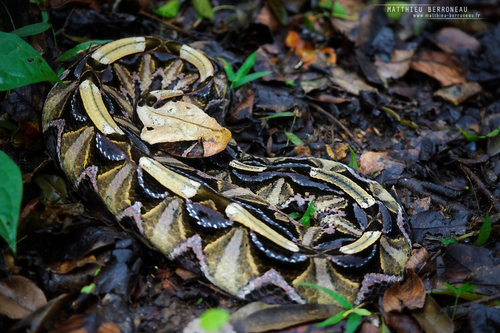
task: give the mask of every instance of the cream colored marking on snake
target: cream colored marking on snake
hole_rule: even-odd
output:
[[[231,203],[226,207],[225,212],[227,216],[237,222],[242,224],[247,227],[272,241],[278,245],[290,251],[295,252],[299,252],[299,247],[295,244],[281,235],[259,220],[251,214],[245,209],[237,203]]]
[[[93,53],[91,57],[96,60],[103,64],[110,64],[123,57],[132,54],[142,52],[146,49],[146,38],[142,37],[134,37],[132,38],[126,38],[111,42],[101,47]]]
[[[139,160],[139,165],[158,181],[161,184],[176,194],[187,199],[194,197],[198,192],[201,187],[201,184],[186,177],[172,171],[153,159],[146,157],[141,157]]]
[[[183,45],[180,50],[180,58],[185,60],[193,64],[197,68],[200,73],[200,82],[203,82],[206,78],[214,75],[214,69],[212,64],[206,56],[205,56],[199,51],[187,45]]]
[[[340,248],[339,251],[346,254],[353,254],[358,253],[364,250],[375,243],[380,237],[382,233],[381,231],[366,231],[361,237],[354,242]]]
[[[111,117],[103,101],[99,88],[89,80],[85,80],[80,84],[79,89],[84,106],[85,109],[88,115],[97,128],[105,135],[114,134],[119,134],[123,135],[125,134]]]

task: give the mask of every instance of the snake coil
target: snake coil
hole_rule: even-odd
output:
[[[338,291],[350,301],[358,303],[374,292],[402,279],[405,265],[411,250],[409,231],[401,206],[380,184],[337,162],[314,158],[260,158],[240,153],[230,144],[230,132],[218,124],[214,117],[220,120],[227,88],[226,77],[219,64],[187,45],[148,37],[136,37],[118,40],[98,47],[65,72],[62,79],[66,86],[57,83],[49,94],[43,112],[43,127],[49,151],[64,171],[72,186],[91,190],[122,225],[131,225],[146,240],[169,258],[181,262],[185,267],[199,271],[216,286],[237,297],[249,300],[256,299],[270,303],[305,302],[334,303],[333,299],[324,292],[297,283],[311,283]],[[305,212],[310,205],[314,210],[311,226],[306,226],[288,216],[291,211]]]

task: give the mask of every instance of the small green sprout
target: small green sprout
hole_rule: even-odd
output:
[[[315,199],[313,198],[308,206],[307,210],[306,211],[302,216],[297,212],[293,212],[288,215],[294,219],[296,219],[300,218],[300,222],[304,225],[306,226],[310,226],[310,221],[312,217],[312,216],[316,211],[317,210],[313,208],[314,201]]]
[[[490,236],[492,227],[491,226],[491,220],[489,214],[490,213],[486,213],[485,219],[480,231],[479,234],[477,241],[477,245],[480,246],[484,245]]]
[[[229,322],[230,318],[230,313],[225,310],[218,308],[214,308],[206,311],[200,316],[200,325],[205,331],[210,332],[220,330],[225,323]]]
[[[236,88],[256,79],[260,78],[273,72],[269,71],[253,73],[248,75],[246,74],[250,71],[254,64],[256,59],[257,51],[256,51],[250,55],[239,69],[235,75],[234,71],[228,62],[222,58],[218,58],[223,62],[225,71],[229,80],[232,82],[230,89]]]
[[[451,285],[447,283],[443,283],[443,285],[454,293],[456,298],[455,301],[452,317],[452,321],[453,321],[455,314],[458,302],[458,300],[461,296],[463,293],[467,293],[472,292],[475,288],[476,290],[477,286],[471,285],[468,283],[466,283],[462,285],[458,288],[456,288]]]
[[[336,291],[313,284],[305,283],[297,283],[296,286],[305,286],[313,288],[322,291],[332,297],[336,301],[345,309],[335,315],[316,325],[318,327],[333,325],[339,322],[345,318],[347,318],[347,322],[345,332],[348,333],[354,333],[359,325],[361,321],[363,316],[369,316],[373,313],[367,310],[362,308],[363,304],[355,307],[342,295]]]

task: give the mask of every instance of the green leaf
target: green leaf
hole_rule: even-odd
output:
[[[314,284],[299,282],[301,283],[297,283],[294,285],[301,286],[306,286],[322,291],[331,297],[341,305],[344,309],[349,310],[353,309],[353,305],[342,295],[336,291],[323,287]]]
[[[213,11],[212,6],[208,0],[192,0],[193,7],[194,7],[197,13],[200,17],[208,19],[213,20],[214,16],[214,12]]]
[[[248,57],[239,69],[236,74],[234,78],[234,81],[238,81],[245,77],[248,72],[250,71],[254,64],[256,59],[257,51],[255,51]]]
[[[450,290],[456,294],[454,295],[458,295],[458,289],[449,284],[445,282],[443,282],[443,285]]]
[[[224,68],[225,71],[229,80],[229,81],[233,82],[235,77],[235,76],[234,72],[230,64],[224,59],[219,57],[218,59],[223,62]]]
[[[43,81],[58,82],[62,83],[50,67],[36,50],[18,36],[13,34],[0,32],[0,57],[2,60],[0,63],[0,91],[12,89],[26,85]]]
[[[269,74],[273,72],[271,71],[266,71],[264,72],[259,72],[250,74],[246,76],[241,79],[234,81],[232,85],[231,84],[231,88],[235,88],[245,84],[249,82],[257,79],[264,76]]]
[[[82,287],[80,292],[82,293],[86,293],[88,294],[92,293],[96,290],[96,286],[97,287],[95,283],[90,283],[92,284]]]
[[[62,54],[58,59],[58,61],[63,61],[75,56],[84,52],[92,46],[98,45],[106,43],[111,42],[111,40],[91,40],[93,41],[88,41],[77,45],[71,49]]]
[[[457,290],[459,295],[461,295],[463,293],[469,293],[476,289],[478,287],[474,285],[471,285],[467,282],[460,286]]]
[[[40,174],[33,179],[37,185],[41,188],[46,198],[53,203],[60,202],[64,202],[67,195],[66,183],[64,179],[60,177],[55,175],[45,174]]]
[[[457,243],[457,240],[454,238],[443,238],[439,240],[446,246],[452,243]]]
[[[459,127],[458,128],[466,138],[469,141],[476,141],[481,139],[484,137],[474,135],[467,132]]]
[[[179,11],[180,5],[179,1],[177,0],[173,0],[171,1],[170,1],[164,5],[157,9],[153,9],[153,13],[154,12],[164,17],[171,18],[173,18],[177,16]]]
[[[0,179],[2,180],[0,183],[0,235],[8,244],[14,253],[16,253],[16,249],[17,229],[20,211],[23,187],[21,173],[18,166],[2,151],[0,151]]]
[[[301,219],[301,223],[306,226],[310,226],[310,220],[316,209],[313,208],[314,201],[315,199],[313,198],[308,206],[308,207]]]
[[[290,132],[285,131],[285,134],[288,140],[290,140],[294,145],[298,146],[302,144],[303,144],[303,142],[299,137],[294,134]]]
[[[7,121],[0,121],[0,127],[1,127],[5,128],[13,132],[16,132],[19,128],[19,127]]]
[[[359,325],[362,319],[362,318],[359,314],[353,313],[347,318],[346,330],[345,328],[345,333],[354,333]]]
[[[289,215],[291,218],[296,219],[300,217],[300,214],[297,212],[291,212]]]
[[[29,36],[41,33],[51,28],[53,26],[51,25],[52,24],[40,22],[42,23],[37,23],[22,27],[11,32],[11,33],[21,37]]]
[[[336,17],[340,17],[340,18],[344,17],[348,16],[347,15],[344,9],[341,4],[337,1],[336,0],[333,4],[333,7],[332,16]]]
[[[387,16],[392,19],[396,21],[399,21],[403,16],[405,12],[405,8],[408,7],[408,2],[402,1],[387,1],[385,5],[385,11]]]
[[[321,7],[327,9],[331,9],[333,5],[331,1],[327,0],[328,1],[320,2],[318,3],[319,7]]]
[[[361,316],[370,316],[372,313],[369,311],[365,309],[361,308],[356,308],[352,310],[352,312],[357,314]]]
[[[351,158],[349,164],[347,165],[353,169],[358,170],[358,166],[356,156],[354,150],[350,147],[349,147],[351,154]]]
[[[204,330],[209,332],[214,331],[221,329],[224,324],[228,322],[230,318],[230,314],[225,310],[218,308],[214,308],[206,311],[200,316],[200,325]]]
[[[324,321],[319,323],[314,326],[317,327],[322,327],[327,326],[334,325],[341,321],[344,317],[344,315],[347,311],[348,310],[344,310],[329,318]]]
[[[285,25],[287,21],[287,15],[286,10],[282,1],[278,0],[268,0],[267,2],[272,12],[278,20],[280,24]]]
[[[271,119],[283,117],[293,117],[296,115],[292,112],[286,111],[285,112],[281,112],[271,115],[259,118],[258,119],[258,120]]]
[[[313,32],[315,31],[315,27],[314,24],[309,18],[310,15],[314,15],[314,13],[309,11],[310,12],[307,12],[303,15],[303,19],[304,25],[307,29]]]
[[[477,245],[480,246],[484,245],[488,239],[491,233],[491,220],[489,216],[489,213],[486,213],[485,219],[480,231],[477,241]]]

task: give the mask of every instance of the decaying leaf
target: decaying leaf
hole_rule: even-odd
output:
[[[422,308],[425,302],[426,294],[425,288],[423,283],[416,273],[410,270],[406,271],[405,281],[402,283],[397,282],[387,289],[383,297],[383,302],[384,310],[388,312],[394,311],[401,312],[405,308],[413,309]]]
[[[410,258],[407,263],[405,267],[408,270],[412,270],[416,269],[418,265],[424,262],[431,257],[430,256],[430,255],[425,248],[421,248],[417,250],[416,249],[412,250],[412,252]]]
[[[18,275],[0,281],[0,313],[7,316],[12,319],[20,319],[25,317],[33,311],[47,303],[47,300],[42,290],[32,281],[22,276],[16,276]]]
[[[388,79],[397,79],[403,77],[407,72],[410,68],[411,61],[414,54],[414,50],[393,50],[391,54],[391,62],[384,62],[379,56],[375,55],[375,65],[377,69],[378,74],[382,77]]]
[[[458,84],[466,82],[467,69],[455,59],[444,53],[428,50],[424,50],[416,55],[411,62],[411,68],[424,73],[438,80],[442,86],[449,86],[453,84]]]
[[[474,95],[482,91],[482,88],[480,84],[476,82],[469,82],[461,84],[456,84],[449,87],[443,88],[435,92],[433,96],[439,96],[455,105],[458,105]]]
[[[387,152],[365,152],[360,156],[359,161],[359,170],[366,174],[370,174],[375,171],[381,171],[385,169],[393,169],[393,173],[403,172],[405,165],[403,162],[393,159],[389,157]]]
[[[469,35],[461,30],[457,28],[451,27],[445,27],[438,31],[433,37],[437,45],[444,51],[448,53],[460,54],[468,51],[477,52],[480,48],[480,44],[477,39]]]
[[[231,132],[225,128],[219,125],[215,119],[209,116],[202,110],[190,103],[170,101],[161,107],[157,108],[147,106],[137,107],[137,113],[144,126],[141,135],[141,139],[151,144],[165,143],[188,142],[193,141],[202,143],[204,150],[203,157],[211,156],[224,150],[231,139]],[[181,154],[175,154],[175,151],[168,151],[173,154],[185,156],[183,151]],[[201,157],[199,156],[189,156],[192,157]]]
[[[357,95],[362,91],[368,91],[377,90],[377,89],[369,85],[364,82],[354,73],[346,73],[342,68],[338,67],[333,67],[331,70],[332,75],[331,79],[333,83],[341,87],[348,92],[352,94]]]
[[[454,329],[453,324],[451,320],[446,313],[429,294],[425,300],[424,307],[420,309],[416,309],[411,311],[412,314],[426,333],[451,333]]]
[[[336,64],[336,54],[332,47],[326,47],[322,49],[316,49],[312,43],[306,42],[301,39],[298,33],[294,31],[290,31],[287,36],[285,40],[285,44],[294,51],[295,54],[300,57],[304,68],[308,68],[312,64],[317,63],[318,55],[323,54],[328,62],[332,64]]]

